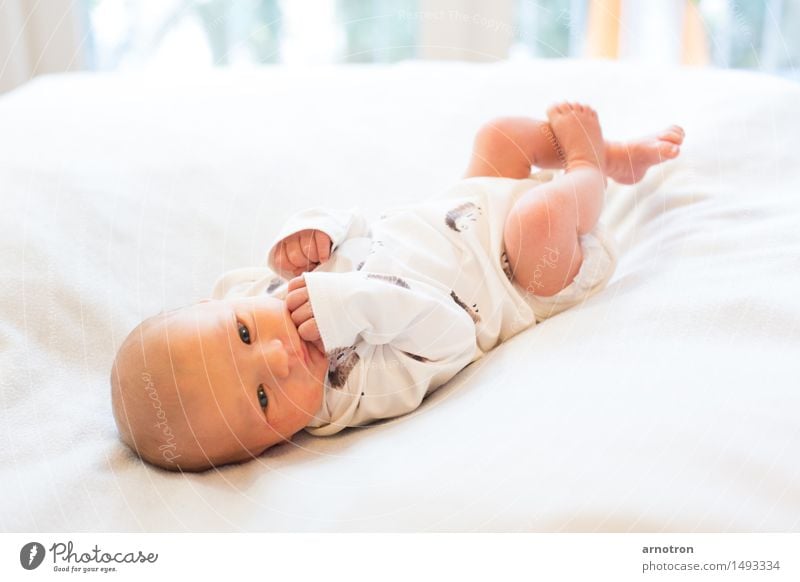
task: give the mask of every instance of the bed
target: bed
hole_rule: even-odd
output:
[[[42,77],[0,98],[0,158],[2,285],[0,407],[0,523],[4,531],[669,532],[798,532],[800,522],[800,85],[752,73],[652,67],[604,62],[553,60],[488,64],[409,63],[296,69],[278,67],[194,75],[76,74]],[[111,414],[108,378],[113,355],[126,334],[145,316],[207,297],[218,274],[236,267],[263,265],[270,238],[289,214],[308,205],[360,206],[366,213],[440,194],[464,172],[475,130],[492,115],[542,115],[547,105],[564,97],[595,105],[608,139],[632,137],[678,122],[688,134],[681,158],[653,170],[637,186],[610,185],[602,220],[616,235],[621,261],[606,290],[581,305],[518,335],[460,373],[408,416],[322,438],[299,433],[292,443],[273,448],[253,462],[201,474],[176,474],[146,466],[119,442]]]

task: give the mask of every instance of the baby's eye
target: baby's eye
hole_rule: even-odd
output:
[[[248,328],[240,322],[238,324],[238,329],[239,335],[242,341],[246,344],[250,344],[251,342],[250,334]]]
[[[257,392],[258,397],[260,406],[264,409],[268,406],[268,399],[265,391],[263,385],[259,385]]]

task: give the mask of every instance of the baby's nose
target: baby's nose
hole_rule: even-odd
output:
[[[275,377],[280,378],[286,378],[289,374],[289,355],[283,343],[278,339],[274,339],[267,343],[265,348],[264,359],[268,364],[270,373]]]

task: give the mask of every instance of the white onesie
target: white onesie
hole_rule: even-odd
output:
[[[551,298],[531,295],[509,277],[509,269],[503,246],[503,226],[510,210],[519,195],[553,176],[553,172],[540,172],[526,179],[479,177],[462,179],[441,197],[387,211],[376,220],[369,221],[355,208],[348,210],[308,209],[292,216],[277,235],[269,252],[268,268],[240,269],[226,273],[215,283],[213,298],[270,293],[284,299],[291,273],[278,271],[274,259],[277,244],[289,235],[309,228],[323,231],[332,239],[332,258],[304,276],[311,306],[329,362],[323,405],[306,430],[313,435],[332,435],[347,427],[364,425],[376,420],[402,415],[416,409],[426,396],[497,345],[538,322],[579,303],[603,288],[616,268],[617,254],[614,242],[600,222],[590,234],[581,237],[584,258],[578,274],[570,285]]]

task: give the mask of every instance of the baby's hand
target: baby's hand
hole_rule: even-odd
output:
[[[276,265],[279,270],[290,272],[296,276],[313,269],[330,258],[330,251],[332,242],[329,236],[322,231],[311,229],[306,229],[289,236],[284,239],[278,244],[275,256]]]
[[[292,320],[297,327],[300,337],[306,341],[314,343],[321,353],[325,353],[318,327],[309,300],[308,291],[303,277],[299,276],[290,280],[288,284],[288,292],[286,298],[286,303],[287,307],[290,312]]]

